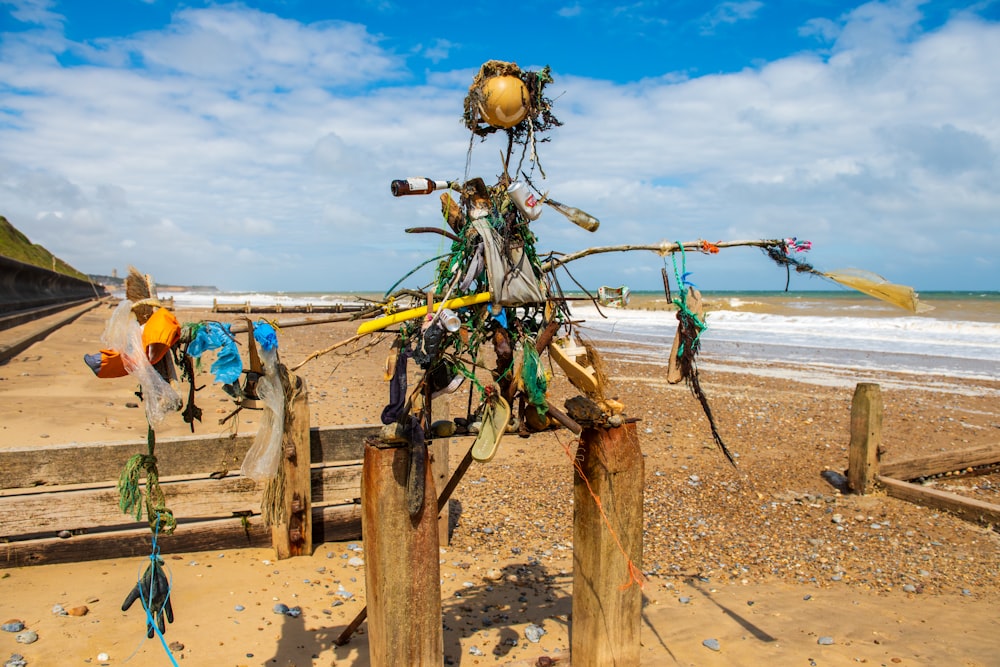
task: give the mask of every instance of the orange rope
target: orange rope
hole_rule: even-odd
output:
[[[603,521],[621,553],[626,558],[629,575],[629,580],[621,586],[621,590],[627,589],[634,584],[638,585],[641,590],[644,586],[646,579],[645,577],[626,552],[604,509],[600,498],[595,494],[585,473],[580,463],[570,450],[568,444],[564,442],[557,436],[557,440],[563,448],[567,456],[571,461],[574,468],[584,482],[599,511]]]

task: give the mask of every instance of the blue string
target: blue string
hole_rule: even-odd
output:
[[[151,583],[149,592],[150,600],[142,600],[144,609],[146,613],[147,623],[152,627],[159,638],[164,650],[174,667],[179,667],[179,666],[168,645],[154,618],[151,610],[152,598],[153,579],[151,576]],[[150,567],[155,568],[159,557],[159,547],[157,541],[159,526],[159,514],[157,514],[153,535],[150,558],[151,562]],[[169,600],[172,587],[172,577],[168,587],[167,595],[164,601],[164,607]],[[142,596],[141,575],[140,576],[140,597]]]

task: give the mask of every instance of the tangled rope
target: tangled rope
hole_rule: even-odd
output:
[[[120,509],[125,513],[134,516],[136,520],[141,520],[143,509],[143,498],[145,494],[145,507],[150,527],[155,532],[171,535],[177,524],[172,512],[166,506],[165,496],[160,485],[155,452],[155,431],[149,425],[147,436],[147,445],[148,449],[146,454],[138,453],[129,458],[120,475],[118,485]],[[146,491],[144,495],[140,485],[140,478],[144,471],[146,480]]]

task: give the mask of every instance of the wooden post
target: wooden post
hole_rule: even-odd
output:
[[[312,554],[311,467],[309,409],[306,386],[303,379],[289,372],[282,366],[279,371],[282,375],[282,383],[285,389],[285,412],[282,439],[281,473],[284,477],[282,500],[283,520],[272,525],[272,542],[278,559]]]
[[[872,383],[857,383],[853,398],[851,413],[848,478],[848,485],[853,492],[864,495],[873,491],[879,472],[879,451],[881,444],[883,405],[879,385]]]
[[[409,468],[409,446],[384,447],[378,439],[366,442],[362,478],[362,531],[364,543],[370,665],[375,667],[434,665],[438,667],[443,663],[442,607],[441,602],[437,502],[434,477],[430,465],[425,463],[424,503],[420,513],[411,519],[408,512],[406,475]]]
[[[588,427],[583,430],[577,456],[580,466],[574,477],[574,565],[571,640],[571,654],[574,667],[638,666],[640,661],[640,627],[642,594],[629,567],[641,568],[642,544],[644,465],[640,449],[635,422],[614,428]]]

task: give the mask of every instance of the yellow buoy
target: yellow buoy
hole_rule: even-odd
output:
[[[482,97],[480,105],[480,112],[485,121],[495,127],[510,128],[522,121],[528,113],[528,93],[527,88],[521,79],[515,76],[493,76],[482,85]]]

